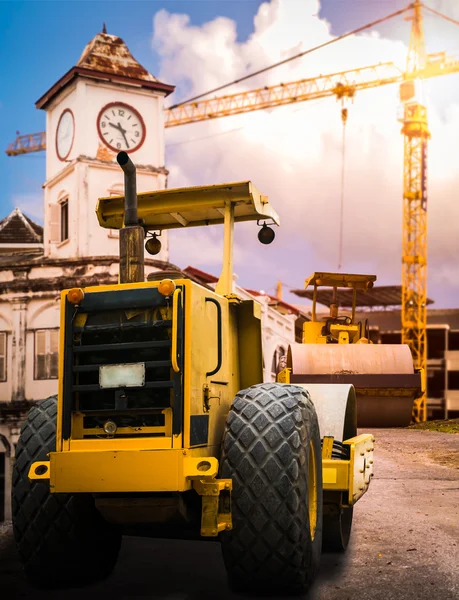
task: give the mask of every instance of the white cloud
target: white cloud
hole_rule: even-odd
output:
[[[234,263],[242,285],[270,289],[279,279],[300,288],[305,277],[315,270],[336,270],[338,266],[342,127],[339,105],[333,97],[323,100],[167,129],[169,187],[250,179],[271,201],[282,219],[274,243],[268,247],[261,246],[256,239],[256,224],[244,224],[236,236],[236,242],[242,247]],[[349,108],[346,149],[343,271],[377,273],[378,283],[399,284],[401,278],[402,230],[403,140],[397,118],[398,90],[394,85],[359,92]],[[255,31],[245,43],[237,43],[234,21],[220,17],[200,27],[191,26],[186,15],[172,15],[163,9],[154,18],[154,47],[161,57],[160,79],[179,86],[171,103],[222,84],[330,39],[330,25],[317,17],[320,3],[316,0],[275,0],[262,4],[255,18]],[[459,91],[453,82],[441,83],[450,95],[448,105],[437,106],[435,97],[429,106],[429,119],[432,138],[429,147],[429,295],[440,305],[457,305],[459,250],[459,203],[456,199],[458,186]],[[385,39],[372,32],[352,37],[219,93],[223,94],[392,60],[404,66],[407,50],[406,44]],[[178,264],[191,264],[203,268],[211,253],[221,255],[211,231],[199,233],[181,231],[181,242],[171,241],[171,257]],[[448,13],[450,7],[437,4],[436,8]],[[435,90],[437,78],[429,83],[429,89]],[[193,143],[179,144],[194,138],[202,138]],[[193,245],[193,262],[189,251]]]

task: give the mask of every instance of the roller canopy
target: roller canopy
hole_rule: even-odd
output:
[[[366,290],[372,288],[375,280],[376,280],[376,276],[372,275],[352,274],[346,274],[322,272],[314,272],[310,277],[305,280],[305,289],[311,284],[324,287],[346,287]]]
[[[230,202],[234,207],[234,221],[270,220],[279,225],[279,217],[268,201],[267,196],[262,195],[256,187],[249,181],[214,185],[170,189],[147,192],[137,194],[138,204],[138,217],[143,220],[142,226],[150,230],[157,230],[217,224],[222,224],[224,220],[224,207]],[[97,218],[101,227],[112,229],[122,229],[124,220],[124,195],[99,198],[96,209]]]

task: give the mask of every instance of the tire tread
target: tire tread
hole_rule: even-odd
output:
[[[113,571],[121,544],[121,535],[117,528],[105,521],[95,507],[92,496],[84,494],[50,494],[48,481],[30,483],[27,472],[33,462],[48,460],[48,453],[56,449],[56,436],[55,425],[57,413],[57,396],[52,396],[32,406],[22,426],[13,469],[12,490],[12,506],[13,528],[17,549],[27,577],[31,583],[37,587],[49,588],[82,585],[105,578]]]
[[[307,503],[301,502],[307,495],[307,446],[312,438],[320,445],[317,418],[313,404],[307,392],[295,385],[257,384],[238,393],[229,413],[222,448],[221,478],[233,478],[233,530],[221,534],[223,554],[230,581],[246,588],[255,587],[280,588],[284,590],[301,591],[309,585],[317,569],[317,554],[305,545],[305,539],[309,539],[309,515]],[[320,538],[320,526],[315,533]]]

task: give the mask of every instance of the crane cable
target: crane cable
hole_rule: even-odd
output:
[[[341,159],[342,157],[341,180],[341,195],[340,218],[339,250],[338,272],[340,271],[342,266],[343,238],[343,224],[344,202],[344,193],[345,171],[345,152],[346,148],[345,144],[346,140],[345,136],[346,130],[346,125],[348,113],[348,108],[342,108],[341,113],[342,122],[343,126],[342,133],[342,152]]]
[[[459,25],[459,21],[456,20],[430,7],[425,5],[426,4],[422,4],[422,7],[428,11],[429,11],[435,15],[440,17],[447,21],[448,21],[454,24]]]
[[[210,94],[214,93],[258,75],[267,72],[267,71],[301,57],[340,41],[350,36],[354,35],[406,12],[412,8],[411,3],[409,6],[394,12],[384,17],[367,24],[342,35],[283,60],[278,62],[235,80],[212,89],[183,101],[175,104],[167,108],[167,110],[171,110],[188,103],[192,102]]]

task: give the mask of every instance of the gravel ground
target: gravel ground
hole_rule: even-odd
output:
[[[308,600],[392,600],[459,600],[459,435],[415,430],[369,430],[376,436],[375,459],[375,476],[368,492],[356,505],[351,542],[345,555],[323,554],[320,573]],[[11,535],[11,524],[0,525],[0,592],[1,599],[31,598],[47,600],[89,598],[103,595],[115,599],[149,598],[159,600],[223,600],[245,597],[232,595],[227,589],[224,569],[218,543],[209,543],[154,540],[125,537],[117,567],[111,578],[102,584],[81,590],[68,590],[64,592],[42,593],[29,589],[23,578]]]

